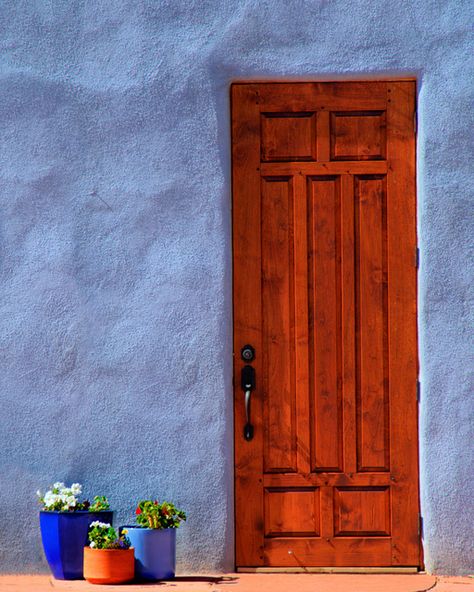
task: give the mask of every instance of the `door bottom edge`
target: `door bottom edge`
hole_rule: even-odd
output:
[[[389,567],[236,567],[237,573],[323,573],[370,574],[410,574],[419,573],[419,567],[415,566]]]

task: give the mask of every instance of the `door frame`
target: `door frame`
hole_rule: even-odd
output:
[[[273,84],[292,85],[314,83],[379,83],[412,82],[415,86],[414,137],[414,216],[416,250],[413,254],[413,263],[416,268],[415,290],[416,300],[416,352],[417,375],[417,400],[419,404],[419,381],[420,369],[418,315],[419,300],[418,283],[419,255],[418,203],[417,194],[418,189],[417,178],[418,163],[417,146],[418,142],[417,127],[418,93],[419,89],[417,77],[398,77],[335,79],[308,78],[295,80],[269,79],[238,79],[231,82],[229,86],[230,101],[231,151],[231,210],[232,288],[232,327],[233,361],[232,375],[234,385],[238,385],[241,377],[236,375],[235,362],[236,357],[241,355],[235,340],[235,271],[234,267],[235,257],[235,234],[236,222],[234,214],[234,157],[233,108],[232,93],[235,86],[246,85],[260,85]],[[236,538],[237,534],[236,511],[236,497],[235,493],[236,485],[236,453],[235,438],[237,437],[235,427],[237,405],[235,399],[235,395],[238,389],[234,387],[232,392],[234,409],[233,416],[234,460],[233,472],[234,500],[234,567],[240,572],[306,572],[323,573],[327,572],[394,573],[409,573],[424,569],[423,544],[421,520],[420,495],[420,445],[419,438],[420,408],[418,403],[416,417],[416,446],[417,470],[418,514],[420,518],[420,525],[418,531],[419,553],[419,563],[418,568],[404,567],[365,567],[339,568],[330,566],[324,567],[308,567],[292,568],[264,567],[248,568],[236,567]]]

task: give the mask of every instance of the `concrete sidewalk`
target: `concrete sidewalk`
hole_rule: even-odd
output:
[[[405,574],[401,575],[381,574],[362,575],[358,574],[229,574],[220,576],[212,575],[181,576],[172,581],[147,584],[113,585],[103,587],[107,592],[111,591],[150,592],[154,590],[181,592],[359,592],[423,592],[432,589],[436,592],[474,592],[474,579],[469,577],[437,577],[425,574]],[[0,577],[0,592],[97,592],[102,587],[82,581],[67,581],[55,580],[49,576],[41,575],[37,576],[10,575]]]

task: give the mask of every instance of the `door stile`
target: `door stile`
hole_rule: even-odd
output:
[[[355,335],[355,268],[354,245],[355,240],[354,223],[354,176],[346,174],[341,177],[341,239],[342,244],[341,251],[342,325],[343,400],[343,415],[344,437],[343,445],[344,467],[344,472],[350,475],[357,473],[356,442],[356,412]]]
[[[334,522],[333,518],[334,498],[334,487],[326,485],[329,481],[325,481],[323,485],[320,486],[321,520],[321,538],[322,544],[327,548],[326,552],[330,553],[332,552],[331,541],[334,536]]]
[[[417,522],[419,511],[419,498],[417,480],[412,477],[418,473],[418,446],[416,438],[418,432],[416,384],[418,369],[417,353],[416,268],[413,255],[416,247],[415,158],[415,138],[413,132],[413,121],[415,106],[415,84],[408,82],[388,84],[387,101],[387,158],[390,172],[387,185],[388,263],[389,284],[388,291],[389,337],[389,371],[391,450],[392,508],[392,565],[416,565],[419,561],[419,540],[411,525]]]
[[[295,228],[294,241],[295,297],[295,350],[296,372],[296,392],[297,412],[296,417],[297,425],[297,465],[299,473],[309,474],[311,470],[310,463],[311,458],[309,420],[310,414],[309,391],[309,345],[308,322],[308,255],[307,208],[307,182],[305,174],[299,173],[293,176],[294,194],[294,212]]]
[[[233,207],[234,293],[239,295],[234,302],[234,370],[235,470],[236,492],[235,509],[240,525],[236,532],[236,560],[238,565],[255,566],[262,565],[264,533],[262,476],[263,472],[262,357],[261,326],[262,322],[261,259],[261,249],[260,142],[260,121],[257,91],[251,86],[235,85],[232,89],[233,111],[232,131],[233,149]],[[254,438],[247,442],[243,437],[245,423],[244,396],[240,383],[241,370],[245,364],[240,358],[240,349],[245,343],[255,347],[256,356],[252,364],[256,372],[256,389],[252,392],[251,407],[251,417],[254,428]]]
[[[317,115],[317,156],[318,162],[330,162],[330,112],[321,107]]]

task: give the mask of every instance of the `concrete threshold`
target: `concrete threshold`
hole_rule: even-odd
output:
[[[411,574],[420,573],[418,567],[241,567],[236,570],[240,573],[307,573],[336,574],[340,573],[351,574]]]

